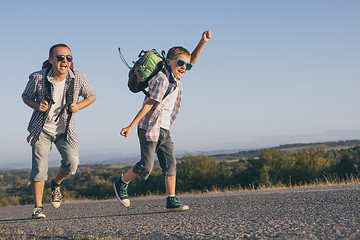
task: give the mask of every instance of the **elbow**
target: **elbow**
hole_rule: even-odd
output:
[[[94,98],[88,100],[90,100],[90,104],[94,103],[97,99],[96,97]]]

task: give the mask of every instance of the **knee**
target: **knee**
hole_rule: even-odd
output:
[[[149,176],[153,168],[153,164],[149,163],[145,163],[145,164],[138,162],[133,168],[134,173],[138,174],[142,179],[146,180]]]
[[[46,181],[48,177],[47,172],[48,174],[47,168],[33,168],[30,174],[30,179],[28,180],[33,181]]]
[[[70,156],[66,161],[62,161],[61,167],[66,171],[71,174],[74,175],[76,173],[78,165],[79,165],[79,157],[77,156]]]
[[[163,175],[168,176],[176,176],[176,162],[169,162],[166,168],[164,169],[163,170]]]

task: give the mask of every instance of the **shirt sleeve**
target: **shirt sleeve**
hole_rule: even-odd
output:
[[[160,72],[152,78],[148,83],[149,87],[149,94],[150,94],[149,98],[158,102],[161,102],[165,94],[168,87],[169,83],[166,76],[161,72]]]
[[[39,77],[37,73],[34,73],[29,76],[29,80],[25,88],[25,89],[22,94],[22,99],[25,100],[34,100],[36,99],[37,85],[37,81]]]
[[[86,98],[91,99],[96,98],[96,93],[94,89],[93,89],[86,76],[84,73],[77,72],[79,75],[81,79],[81,84],[80,95],[84,98]]]

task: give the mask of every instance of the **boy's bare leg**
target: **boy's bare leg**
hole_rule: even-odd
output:
[[[134,179],[139,175],[135,173],[134,173],[132,169],[130,169],[124,176],[123,174],[123,178],[122,180],[126,183],[128,183]]]
[[[166,210],[169,211],[182,211],[189,210],[189,207],[186,205],[182,205],[175,195],[176,176],[165,176],[165,180],[166,192],[168,196],[166,199],[167,202],[166,206]]]
[[[35,203],[35,207],[41,207],[42,205],[43,193],[44,189],[45,181],[32,181],[32,186],[34,198]]]
[[[169,197],[169,195],[173,195],[174,197],[175,193],[176,180],[176,176],[165,176],[165,183],[166,189],[166,193]]]
[[[54,180],[55,183],[59,185],[60,185],[63,180],[68,176],[71,174],[66,171],[61,167],[60,167],[57,175]]]

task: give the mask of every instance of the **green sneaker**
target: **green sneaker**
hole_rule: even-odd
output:
[[[124,183],[121,178],[118,178],[113,184],[113,185],[117,199],[126,207],[128,207],[130,206],[130,202],[127,191],[128,185],[129,184]]]
[[[180,211],[184,211],[189,210],[189,207],[186,205],[182,205],[178,198],[176,196],[174,197],[167,197],[167,201],[166,210],[169,211],[176,211],[176,212]]]

